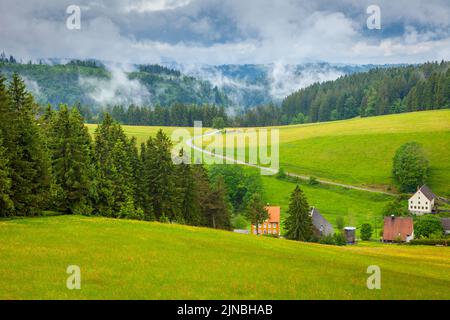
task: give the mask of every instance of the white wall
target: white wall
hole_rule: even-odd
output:
[[[431,213],[434,207],[434,199],[431,201],[426,198],[425,195],[423,195],[421,191],[419,191],[411,197],[408,202],[408,210],[413,213],[419,215],[421,215]]]

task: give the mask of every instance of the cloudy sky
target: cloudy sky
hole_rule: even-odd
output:
[[[230,64],[283,62],[293,64],[305,62],[325,61],[335,63],[412,63],[433,60],[450,59],[450,4],[448,0],[296,0],[91,0],[0,0],[0,50],[24,59],[35,58],[93,58],[116,62],[141,63],[154,63],[173,61],[183,64]],[[68,5],[78,5],[81,9],[81,30],[69,30],[66,26]],[[374,4],[381,8],[381,30],[368,30],[367,25],[367,7]]]

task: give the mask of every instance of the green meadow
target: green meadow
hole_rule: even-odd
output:
[[[448,248],[389,245],[364,245],[340,247],[301,243],[280,239],[264,238],[215,230],[174,225],[77,216],[60,216],[56,217],[0,220],[0,299],[450,299],[450,252]],[[66,270],[69,265],[78,265],[81,270],[81,290],[71,290],[66,289]],[[381,267],[381,290],[370,290],[366,288],[367,269],[371,264]]]
[[[335,226],[337,217],[339,216],[344,218],[344,222],[348,225],[359,227],[364,223],[369,223],[375,227],[374,239],[378,239],[378,234],[382,226],[382,211],[384,206],[394,198],[388,195],[372,193],[344,188],[335,186],[321,185],[312,186],[300,181],[299,183],[307,198],[310,206],[316,207],[327,220]],[[262,179],[265,193],[264,198],[270,203],[281,207],[281,213],[282,219],[286,218],[289,205],[289,198],[297,183],[284,180],[280,180],[274,177],[264,176]]]
[[[450,110],[436,110],[401,114],[310,124],[278,127],[280,139],[280,166],[289,172],[352,185],[369,187],[382,190],[396,190],[392,178],[392,159],[397,149],[406,142],[415,141],[422,145],[430,163],[429,179],[428,184],[439,195],[450,196]]]

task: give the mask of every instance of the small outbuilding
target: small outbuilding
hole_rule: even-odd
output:
[[[442,217],[441,222],[445,235],[450,235],[450,218],[443,218]]]
[[[355,244],[356,242],[356,228],[354,227],[345,227],[344,229],[344,233],[346,238],[347,244]]]

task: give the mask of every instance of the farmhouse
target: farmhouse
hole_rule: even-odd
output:
[[[409,200],[408,208],[411,213],[418,215],[429,214],[433,212],[435,205],[436,196],[427,185],[423,185]]]
[[[279,235],[280,233],[280,211],[281,211],[280,207],[272,206],[267,206],[264,208],[268,211],[269,217],[264,223],[258,226],[258,233],[256,227],[256,226],[252,224],[251,229],[251,233],[254,234],[260,234]]]
[[[410,242],[414,237],[413,219],[410,217],[398,217],[393,216],[389,217],[385,217],[384,221],[383,238],[383,242]]]
[[[334,231],[332,225],[320,214],[319,210],[314,207],[313,207],[310,213],[314,229],[314,232],[315,236],[319,237],[319,238],[323,236],[333,235]]]

